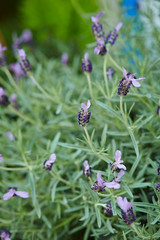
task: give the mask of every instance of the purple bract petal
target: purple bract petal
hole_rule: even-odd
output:
[[[129,208],[133,207],[134,204],[129,202],[128,201],[126,197],[125,197],[123,201],[122,197],[117,197],[117,202],[120,207],[120,208],[126,212],[128,212],[126,211],[130,209]]]
[[[101,16],[104,12],[103,10],[102,12],[101,12],[95,17],[91,17],[92,22],[96,24],[97,24]]]
[[[9,200],[12,196],[13,198],[14,193],[15,195],[15,190],[9,190],[9,192],[3,195],[3,200]]]
[[[27,192],[19,191],[15,191],[15,195],[16,195],[22,198],[29,198],[29,193]]]
[[[105,182],[105,186],[109,188],[118,189],[120,188],[120,184],[114,181],[112,182]]]
[[[25,60],[26,56],[26,54],[24,50],[23,49],[19,49],[18,52],[19,57],[21,60]]]
[[[85,169],[86,171],[90,169],[90,167],[87,160],[86,159],[84,163]]]
[[[116,31],[118,32],[122,26],[123,24],[121,21],[120,24],[119,22],[115,28]]]

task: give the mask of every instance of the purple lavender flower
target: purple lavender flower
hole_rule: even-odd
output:
[[[17,95],[14,93],[13,93],[10,98],[10,100],[14,108],[18,109],[19,107],[19,105],[17,101]]]
[[[122,169],[118,174],[117,178],[114,179],[110,182],[105,182],[105,186],[109,188],[118,189],[120,188],[120,179],[124,174],[125,173]]]
[[[2,66],[6,65],[7,61],[7,59],[5,55],[4,54],[4,50],[5,52],[7,48],[4,46],[3,48],[1,43],[0,42],[0,66]]]
[[[0,105],[4,106],[8,106],[9,105],[9,101],[7,96],[3,88],[1,86],[0,89]]]
[[[108,214],[112,216],[113,215],[111,203],[106,203],[106,207],[104,208]]]
[[[157,169],[158,175],[160,175],[160,163]]]
[[[101,173],[99,170],[97,174],[97,179],[93,185],[93,187],[91,188],[93,191],[100,192],[105,191],[105,187],[106,187],[105,183],[101,177]]]
[[[6,229],[2,229],[0,233],[1,240],[11,240],[10,235],[11,235],[10,232],[7,232]]]
[[[62,65],[67,65],[68,61],[68,54],[67,53],[63,53],[61,57],[61,61]]]
[[[91,168],[89,165],[87,159],[84,163],[84,167],[86,168],[83,168],[83,175],[86,176],[90,177],[92,175]]]
[[[113,45],[115,42],[118,36],[118,32],[122,26],[124,24],[121,22],[119,23],[118,23],[114,30],[109,33],[106,39],[106,44],[108,44]]]
[[[156,113],[160,116],[160,98],[158,104],[159,102],[159,107],[158,105],[157,109]]]
[[[51,171],[53,165],[56,159],[56,154],[52,153],[54,154],[51,154],[48,160],[45,160],[43,164],[44,165],[43,169],[44,168],[49,171]]]
[[[104,55],[107,51],[105,44],[105,38],[103,29],[103,25],[99,23],[99,20],[101,16],[104,12],[100,12],[96,17],[91,17],[92,22],[95,23],[92,26],[92,28],[93,34],[95,38],[97,43],[97,47],[94,50],[95,54]]]
[[[103,56],[107,51],[104,40],[103,39],[99,39],[97,42],[97,46],[95,47],[94,52],[95,54]]]
[[[16,139],[16,138],[12,133],[11,131],[7,131],[7,135],[11,141],[17,140]]]
[[[27,72],[32,71],[32,70],[31,66],[29,62],[26,58],[26,54],[24,50],[23,49],[19,49],[18,52],[18,56],[20,60],[20,64],[23,71],[26,76]]]
[[[79,125],[81,125],[83,127],[87,126],[86,125],[89,121],[91,114],[91,112],[88,112],[88,110],[91,104],[89,100],[88,101],[86,106],[83,102],[81,105],[81,110],[82,111],[78,112],[78,121]]]
[[[32,41],[32,32],[28,29],[27,29],[23,31],[20,37],[20,42],[22,43],[26,43],[30,44]]]
[[[160,182],[156,185],[156,189],[159,194],[160,194]]]
[[[29,193],[28,192],[18,191],[16,190],[19,188],[14,187],[10,187],[9,189],[8,187],[8,192],[7,193],[3,195],[3,200],[8,200],[12,197],[14,196],[18,196],[22,198],[29,198]]]
[[[14,72],[14,74],[15,78],[19,78],[25,76],[26,76],[26,72],[23,71],[25,70],[22,70],[21,64],[18,62],[14,63],[10,65],[10,70]]]
[[[115,74],[115,70],[111,67],[108,67],[106,71],[106,75],[107,75],[110,81],[112,81],[113,75]]]
[[[120,164],[124,162],[125,161],[121,160],[121,153],[118,149],[115,154],[115,162],[114,163],[110,163],[112,172],[116,171],[120,171],[118,170],[122,169],[126,170],[126,167],[122,164]]]
[[[133,205],[133,203],[128,202],[127,198],[125,197],[123,201],[122,197],[117,197],[117,202],[121,209],[122,209],[121,212],[122,217],[127,225],[129,225],[135,221],[136,219],[132,209]]]
[[[82,59],[82,62],[81,67],[82,71],[90,73],[92,72],[92,63],[91,62],[88,58],[88,53],[85,53],[84,55],[84,59]]]
[[[132,83],[135,87],[139,87],[141,86],[139,82],[137,81],[140,81],[144,79],[145,78],[138,78],[138,79],[135,77],[136,73],[135,74],[131,74],[129,71],[128,74],[125,68],[123,68],[123,73],[124,77],[122,79],[119,84],[118,93],[118,95],[125,96],[126,96],[129,91],[129,90],[132,85]]]
[[[3,159],[2,154],[0,154],[0,163]]]

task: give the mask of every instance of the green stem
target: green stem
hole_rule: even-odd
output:
[[[3,67],[2,70],[4,71],[8,78],[12,86],[14,86],[17,91],[21,91],[20,90],[18,86],[12,76],[9,71],[6,67]]]
[[[109,58],[112,63],[119,71],[123,72],[122,68],[120,67],[110,55],[108,52],[108,54]]]
[[[89,73],[85,73],[85,74],[87,78],[89,89],[90,95],[92,100],[93,99],[94,99],[93,95],[92,86],[91,82],[90,75]]]
[[[86,127],[84,127],[84,129],[88,142],[89,145],[91,149],[94,153],[96,153],[91,140]]]
[[[24,120],[33,124],[35,124],[35,121],[34,121],[28,117],[27,117],[20,112],[16,109],[14,108],[10,105],[8,107],[10,111],[17,115]]]
[[[34,75],[29,74],[29,76],[32,80],[33,82],[37,87],[45,96],[53,101],[54,101],[52,97],[43,89],[33,76]]]
[[[21,171],[29,169],[27,168],[12,168],[0,167],[0,170],[11,171]]]
[[[105,84],[107,92],[107,96],[109,97],[110,96],[108,82],[106,71],[107,58],[107,54],[105,54],[104,59],[103,69],[104,77]]]

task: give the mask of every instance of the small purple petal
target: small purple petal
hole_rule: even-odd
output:
[[[22,198],[29,198],[29,193],[27,192],[19,191],[15,191],[15,195],[16,195]]]
[[[117,197],[117,202],[120,207],[120,208],[126,212],[128,212],[126,211],[130,209],[129,208],[133,207],[134,204],[129,202],[128,201],[126,197],[125,197],[123,201],[122,197]]]
[[[116,162],[119,162],[121,158],[121,153],[118,149],[115,154],[115,158]]]
[[[118,189],[120,188],[120,184],[114,181],[112,182],[105,182],[105,186],[109,188]]]
[[[104,184],[104,182],[102,178],[101,177],[101,172],[99,170],[97,174],[97,179],[98,185],[103,186]]]
[[[123,24],[121,21],[120,24],[119,22],[115,28],[116,31],[118,32],[122,26]]]
[[[88,59],[89,54],[86,52],[84,55],[84,60],[87,61]]]
[[[90,167],[87,160],[84,162],[85,169],[86,171],[90,169]]]
[[[117,178],[115,179],[117,182],[121,180],[120,179],[125,173],[122,169],[118,174]]]
[[[132,84],[136,87],[140,87],[141,85],[138,81],[137,83],[137,79],[133,80],[132,79]]]
[[[12,196],[13,198],[13,196],[15,193],[15,191],[11,190],[9,192],[3,195],[3,200],[9,200]]]
[[[19,57],[21,60],[25,60],[26,56],[26,54],[24,50],[23,49],[19,49],[18,52]]]
[[[123,74],[126,79],[127,79],[127,72],[125,68],[123,68]]]
[[[1,86],[0,89],[0,97],[6,94],[5,93],[5,92],[3,88]]]
[[[104,12],[103,10],[102,12],[101,12],[95,17],[91,17],[92,22],[96,24],[97,24],[101,16]]]
[[[50,155],[49,160],[51,162],[55,162],[56,158],[56,153],[55,155],[54,153]]]

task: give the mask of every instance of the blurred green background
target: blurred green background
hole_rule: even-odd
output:
[[[70,54],[78,53],[83,49],[87,46],[85,45],[95,41],[92,35],[91,22],[91,16],[96,14],[100,11],[105,10],[106,14],[105,18],[106,22],[106,26],[109,25],[108,33],[111,29],[112,25],[115,26],[120,19],[121,13],[121,9],[118,5],[122,2],[118,0],[114,1],[106,0],[61,0],[57,1],[51,0],[13,0],[15,1],[7,0],[1,2],[0,13],[0,20],[1,42],[4,42],[10,46],[12,42],[12,34],[16,32],[19,37],[23,29],[30,29],[33,33],[35,43],[41,45],[41,49],[49,56],[57,56],[61,53],[70,51]]]

